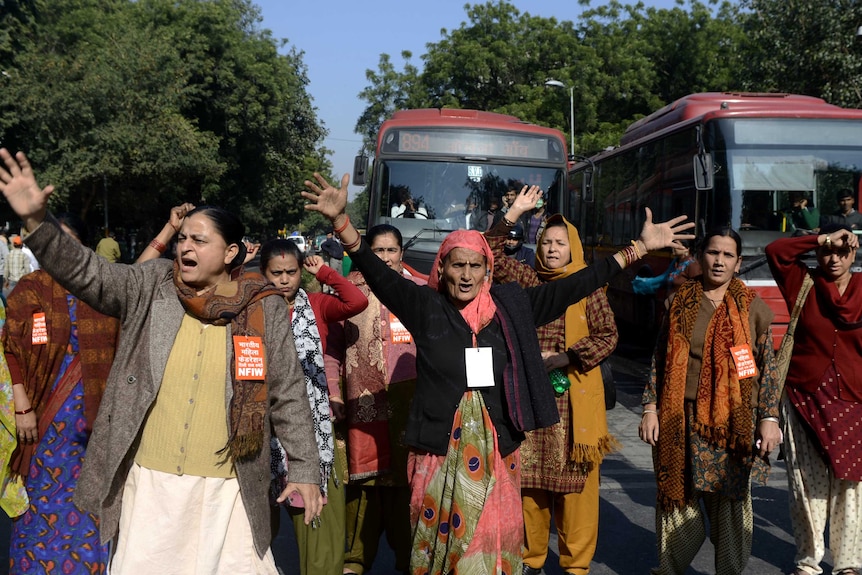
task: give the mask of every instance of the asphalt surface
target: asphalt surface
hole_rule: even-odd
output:
[[[626,575],[645,574],[656,565],[654,514],[655,488],[650,448],[638,439],[637,430],[640,419],[640,397],[647,371],[648,356],[643,350],[620,348],[611,360],[617,386],[617,406],[608,413],[609,428],[623,445],[622,450],[607,457],[602,467],[599,542],[591,572],[595,575]],[[755,529],[752,555],[744,574],[749,575],[776,575],[792,571],[794,547],[789,521],[786,478],[783,462],[774,462],[769,485],[753,487]],[[296,546],[290,520],[283,515],[280,534],[272,545],[277,564],[286,575],[299,575]],[[707,540],[686,575],[705,575],[715,573],[712,544]],[[382,538],[378,558],[370,573],[374,575],[399,575],[394,568],[394,556]],[[563,575],[558,563],[556,534],[552,534],[549,557],[544,569],[545,575]],[[10,520],[0,512],[0,541],[9,542]],[[0,545],[0,573],[6,573],[8,564],[8,544]],[[831,572],[828,552],[824,572]]]

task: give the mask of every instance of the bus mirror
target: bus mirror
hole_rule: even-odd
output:
[[[357,155],[354,160],[354,166],[353,171],[352,184],[361,186],[366,184],[367,180],[367,172],[369,164],[369,160],[367,156],[363,155]]]
[[[586,170],[583,172],[582,189],[582,199],[584,203],[593,203],[595,198],[594,199],[593,184],[592,186],[593,170]]]
[[[705,153],[694,155],[693,161],[693,165],[695,188],[700,191],[711,190],[713,187],[713,165],[712,156]]]

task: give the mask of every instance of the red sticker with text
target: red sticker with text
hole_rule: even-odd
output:
[[[261,337],[243,336],[233,336],[236,373],[236,380],[261,380],[266,378],[266,367],[264,357],[264,349]]]
[[[737,371],[738,379],[757,377],[758,373],[755,361],[750,346],[747,344],[731,347],[730,349]]]
[[[46,314],[43,312],[38,312],[33,314],[32,341],[32,345],[43,345],[48,343],[48,333],[46,319]]]
[[[410,344],[412,341],[412,335],[395,315],[390,312],[390,323],[391,343],[396,344]]]

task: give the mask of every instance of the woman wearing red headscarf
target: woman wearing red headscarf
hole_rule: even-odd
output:
[[[514,283],[490,288],[494,257],[482,234],[471,231],[452,232],[442,244],[433,265],[428,287],[418,286],[392,270],[367,247],[345,214],[349,177],[342,177],[340,190],[315,173],[316,183],[305,181],[307,208],[329,218],[354,262],[377,297],[414,336],[417,349],[417,385],[405,438],[410,450],[411,516],[414,526],[411,570],[434,574],[455,572],[484,573],[520,573],[523,524],[520,509],[520,475],[518,449],[525,432],[554,424],[559,418],[551,387],[544,370],[535,328],[560,316],[567,307],[588,295],[647,250],[669,245],[688,236],[676,235],[691,226],[679,223],[683,217],[655,226],[649,216],[638,244],[569,277],[526,290]],[[533,189],[525,194],[533,202],[541,193]]]

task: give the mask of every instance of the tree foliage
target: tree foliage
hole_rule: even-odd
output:
[[[268,31],[259,29],[260,15],[250,0],[36,0],[14,3],[14,18],[4,14],[0,36],[0,106],[0,137],[7,147],[27,150],[45,182],[58,188],[53,206],[78,212],[92,223],[109,208],[113,222],[131,228],[163,223],[171,206],[183,201],[218,204],[235,210],[251,230],[265,236],[286,222],[298,222],[304,215],[297,192],[310,170],[327,172],[332,168],[318,144],[324,134],[306,91],[308,81],[301,53],[293,50],[282,56]]]
[[[862,107],[862,42],[854,42],[854,29],[862,23],[862,4],[849,0],[678,0],[675,8],[661,9],[612,0],[590,9],[590,0],[578,0],[586,9],[575,23],[521,13],[510,1],[498,0],[465,7],[467,18],[456,30],[443,30],[439,42],[428,44],[421,71],[406,58],[403,71],[397,70],[387,54],[381,55],[377,71],[367,71],[368,86],[360,95],[368,104],[357,127],[371,150],[380,123],[396,109],[422,107],[472,108],[512,114],[526,121],[567,130],[569,125],[569,91],[544,87],[549,78],[574,87],[576,152],[588,154],[617,143],[627,124],[689,93],[708,91],[786,91],[820,96],[839,105]]]

